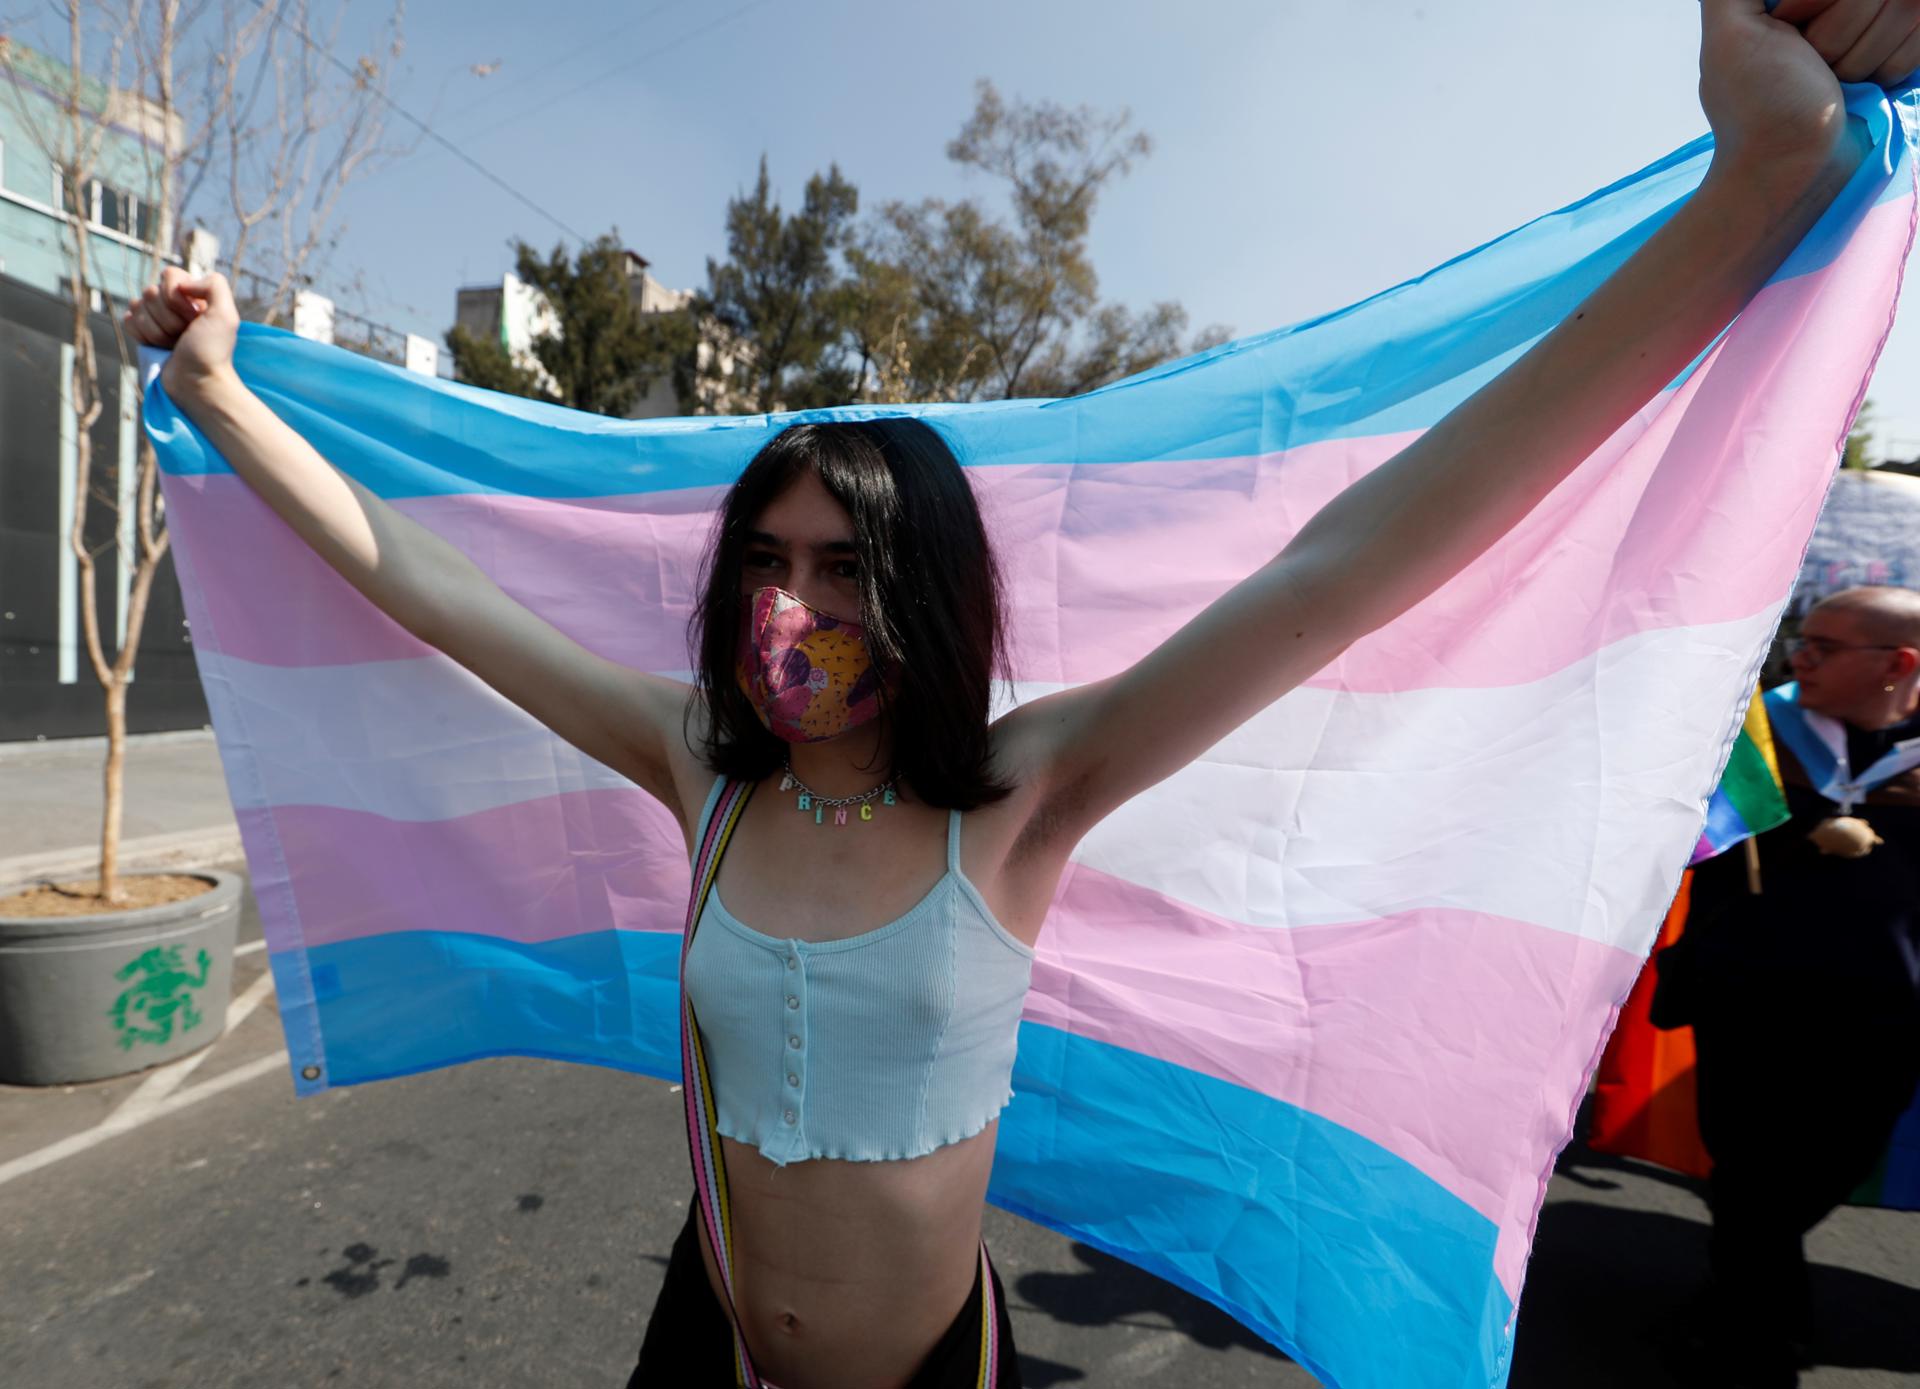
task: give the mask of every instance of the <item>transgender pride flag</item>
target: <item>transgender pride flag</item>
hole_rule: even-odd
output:
[[[1335,1386],[1490,1386],[1505,1380],[1532,1227],[1578,1100],[1694,844],[1889,318],[1914,227],[1911,96],[1852,91],[1876,148],[1841,200],[1727,333],[1482,560],[1180,773],[1100,824],[1075,856],[1042,937],[991,1194],[999,1204],[1129,1260],[1218,1303]],[[680,835],[660,808],[367,606],[256,500],[156,388],[146,395],[200,662],[262,912],[300,1093],[511,1052],[677,1075],[676,969],[687,869]],[[963,457],[1010,573],[1019,700],[1117,672],[1281,548],[1327,498],[1395,453],[1551,327],[1685,202],[1710,158],[1702,139],[1619,184],[1396,289],[1324,319],[1236,343],[1076,399],[917,408]],[[250,385],[339,467],[474,557],[511,594],[604,656],[655,672],[683,672],[696,566],[720,490],[789,417],[615,422],[436,382],[270,331],[246,331],[237,362]]]

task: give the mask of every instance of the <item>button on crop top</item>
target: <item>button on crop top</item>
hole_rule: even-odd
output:
[[[949,819],[946,872],[919,903],[893,922],[852,937],[817,944],[762,934],[726,912],[716,887],[710,891],[685,963],[686,984],[704,1045],[720,1134],[755,1147],[775,1164],[818,1158],[877,1160],[915,1158],[980,1132],[1008,1103],[1018,1024],[1030,979],[1033,950],[1002,928],[959,866],[960,811]],[[695,842],[701,842],[723,784],[718,782],[707,800]]]

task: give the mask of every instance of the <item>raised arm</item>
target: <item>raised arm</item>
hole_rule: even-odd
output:
[[[1860,161],[1832,68],[1811,40],[1825,32],[1842,76],[1891,80],[1920,64],[1920,2],[1905,0],[1783,0],[1776,13],[1809,23],[1808,35],[1765,13],[1763,0],[1704,0],[1701,98],[1717,137],[1712,165],[1698,192],[1638,252],[1546,337],[1392,460],[1349,487],[1313,517],[1280,554],[1123,674],[1035,702],[1011,714],[1002,732],[1022,775],[1037,782],[1045,827],[1075,839],[1114,807],[1198,757],[1241,723],[1329,663],[1353,642],[1409,610],[1485,551],[1709,345],[1810,229]],[[1835,14],[1859,20],[1856,30],[1820,29]]]
[[[464,554],[333,467],[243,384],[231,365],[238,318],[225,278],[214,274],[199,282],[170,267],[127,313],[128,324],[143,343],[173,349],[161,377],[166,391],[242,478],[323,559],[403,628],[451,657],[567,741],[630,779],[662,801],[685,826],[689,804],[697,811],[705,788],[683,732],[687,686],[598,657],[505,593]]]

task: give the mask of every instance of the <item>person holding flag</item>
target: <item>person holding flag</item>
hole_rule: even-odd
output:
[[[1673,384],[1801,245],[1872,146],[1836,80],[1902,82],[1920,63],[1920,0],[1781,0],[1710,0],[1703,8],[1701,92],[1716,144],[1699,188],[1532,347],[1497,368],[1388,461],[1341,486],[1284,544],[1261,554],[1200,612],[1092,680],[1064,685],[990,720],[992,679],[1004,656],[994,557],[966,474],[934,425],[900,418],[808,420],[773,436],[725,492],[694,607],[695,683],[601,657],[497,584],[464,553],[334,465],[246,385],[233,361],[238,316],[225,283],[166,272],[128,316],[140,342],[173,351],[159,378],[172,403],[293,533],[410,637],[442,653],[570,745],[642,790],[693,856],[695,889],[681,936],[681,1064],[696,1192],[630,1383],[1003,1389],[1020,1381],[1005,1301],[980,1233],[1039,934],[1076,845],[1110,815],[1169,779],[1464,570]],[[1347,1336],[1348,1384],[1505,1382],[1526,1221],[1499,1226],[1422,1175],[1420,1222],[1448,1267],[1510,1271],[1465,1304],[1392,1251],[1403,1208],[1367,1221],[1320,1186],[1236,1169],[1234,1201],[1260,1186],[1337,1213],[1331,1239],[1270,1241],[1235,1211],[1233,1244],[1283,1248],[1269,1278],[1235,1281],[1234,1296],[1311,1298],[1358,1267],[1369,1304],[1403,1284],[1412,1315],[1449,1318],[1439,1336],[1400,1328],[1386,1352]],[[1617,968],[1639,956],[1561,931],[1462,1005],[1469,1022],[1522,994],[1543,952]],[[1521,1091],[1529,1131],[1547,1131],[1524,1066],[1474,1077],[1475,1106]],[[1349,1089],[1427,1090],[1422,1057]],[[1337,1175],[1370,1200],[1383,1167],[1340,1150]],[[1473,1184],[1506,1220],[1538,1185],[1501,1196],[1507,1178]],[[1222,1226],[1168,1230],[1216,1264]],[[1082,640],[1138,621],[1125,605],[1102,610]],[[469,441],[426,413],[418,430],[453,452]],[[1182,1000],[1181,1013],[1236,1032],[1241,1020]],[[592,1001],[593,1021],[621,1011],[619,981]],[[1213,447],[1228,414],[1212,401],[1201,416]],[[1064,1096],[1089,1083],[1077,1061],[1058,1072]],[[1181,1080],[1182,1123],[1208,1106]],[[504,462],[523,477],[549,461],[519,453]],[[1184,1166],[1151,1177],[1151,1192],[1187,1179]],[[1261,1159],[1301,1144],[1260,1135]],[[1277,952],[1235,948],[1240,971]],[[1337,389],[1365,385],[1365,370],[1346,365]],[[1465,934],[1507,929],[1483,910]],[[1368,1043],[1384,1009],[1362,1002]],[[1132,1188],[1101,1196],[1140,1209]],[[1334,982],[1328,1006],[1356,997]]]

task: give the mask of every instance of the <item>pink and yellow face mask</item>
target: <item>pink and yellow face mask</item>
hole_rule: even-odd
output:
[[[878,714],[880,686],[861,624],[819,612],[785,590],[765,586],[754,593],[737,660],[736,679],[764,725],[776,737],[790,744],[832,739],[871,720]]]

